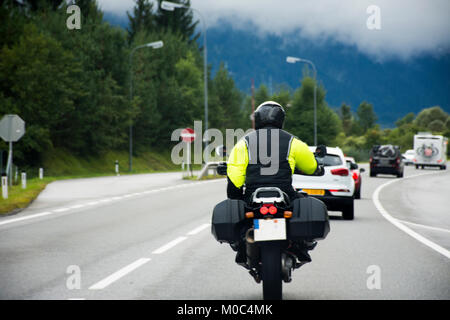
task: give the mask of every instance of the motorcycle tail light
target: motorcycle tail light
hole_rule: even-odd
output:
[[[344,168],[340,168],[336,169],[332,169],[331,172],[333,175],[348,176],[349,173],[348,169]]]
[[[260,213],[263,215],[265,215],[269,212],[269,208],[266,206],[262,206],[260,209]]]
[[[353,172],[352,176],[355,181],[358,179],[358,175],[357,172]]]
[[[270,206],[269,209],[269,213],[273,215],[277,213],[277,208],[274,206]]]

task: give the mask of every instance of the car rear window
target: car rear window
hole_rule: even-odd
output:
[[[326,154],[324,158],[318,158],[319,161],[325,166],[336,166],[341,165],[343,164],[341,158],[337,155],[330,154]]]

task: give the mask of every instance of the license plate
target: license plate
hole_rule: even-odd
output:
[[[321,189],[302,189],[303,192],[305,192],[309,195],[323,195],[325,194],[325,190]]]
[[[286,240],[286,222],[284,218],[278,219],[254,219],[254,237],[255,241]]]

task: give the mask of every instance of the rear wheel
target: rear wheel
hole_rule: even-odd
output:
[[[415,168],[418,169],[420,167],[417,165],[415,165]]]
[[[352,200],[351,202],[344,207],[342,214],[344,220],[353,220],[354,218],[354,201]]]
[[[372,171],[370,171],[370,177],[376,177],[376,173]]]
[[[282,300],[282,283],[281,260],[281,249],[279,243],[271,243],[269,244],[265,244],[261,246],[262,277],[263,285],[263,300]]]

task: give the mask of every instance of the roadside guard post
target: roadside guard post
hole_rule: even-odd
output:
[[[192,176],[191,159],[191,144],[195,139],[195,133],[193,129],[191,128],[186,128],[182,130],[181,135],[182,140],[187,144],[187,157],[186,161],[187,167],[187,171],[189,172],[190,176]]]
[[[44,169],[43,168],[39,168],[39,179],[41,179],[42,181],[44,173]]]
[[[2,195],[3,199],[8,199],[8,179],[6,175],[2,175],[1,179],[2,191]]]
[[[119,169],[119,163],[117,159],[115,162],[115,172],[117,176],[120,176]]]
[[[26,179],[26,172],[22,172],[21,175],[22,189],[26,189],[27,184]]]

